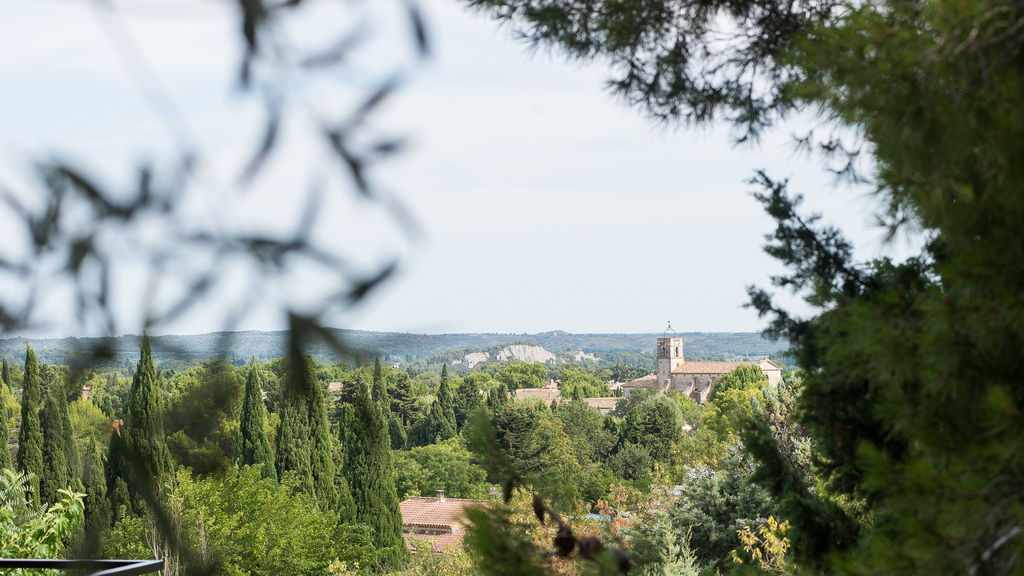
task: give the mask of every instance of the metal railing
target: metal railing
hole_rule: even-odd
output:
[[[6,559],[0,558],[0,569],[9,568],[73,570],[88,572],[88,576],[134,576],[159,572],[164,568],[164,560],[72,560],[50,559]]]

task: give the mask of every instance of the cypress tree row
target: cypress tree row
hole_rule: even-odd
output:
[[[267,411],[262,397],[263,379],[256,365],[250,365],[245,387],[239,422],[238,438],[235,447],[235,459],[238,466],[259,466],[263,477],[277,479],[277,473],[271,448],[266,432]]]
[[[39,480],[43,472],[43,436],[39,416],[39,411],[41,400],[41,388],[39,368],[34,351],[28,346],[26,351],[25,372],[22,400],[22,412],[21,427],[19,431],[17,462],[19,470],[32,475],[30,482],[31,498],[36,505],[40,504]]]
[[[69,467],[66,458],[64,432],[56,397],[58,392],[51,390],[46,396],[43,408],[40,413],[40,420],[43,437],[42,451],[43,461],[43,472],[40,478],[40,498],[43,503],[50,504],[58,502],[58,489],[69,488],[71,479]]]
[[[334,482],[335,469],[332,455],[333,451],[329,429],[327,410],[324,394],[316,380],[311,357],[307,357],[304,368],[310,398],[308,412],[309,410],[310,436],[309,441],[310,463],[313,491],[314,496],[324,509],[334,509],[337,503]]]
[[[146,494],[151,494],[159,489],[161,479],[171,473],[172,465],[164,431],[162,401],[148,336],[144,336],[139,363],[134,375],[125,414],[122,448],[122,459],[123,472],[127,472],[127,485],[135,513],[144,514]]]
[[[396,565],[408,556],[402,535],[402,522],[394,478],[387,426],[381,411],[372,400],[366,382],[361,380],[356,383],[356,394],[351,407],[351,416],[344,419],[347,426],[345,438],[346,474],[354,502],[356,521],[370,525],[373,529],[376,546],[383,551],[382,558],[386,565]]]

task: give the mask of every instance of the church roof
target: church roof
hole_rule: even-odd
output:
[[[743,361],[734,361],[730,362],[722,361],[685,361],[672,370],[672,374],[722,374],[727,373],[741,366],[757,365],[757,362]]]

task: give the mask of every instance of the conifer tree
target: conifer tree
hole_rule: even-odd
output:
[[[238,437],[235,448],[235,461],[240,466],[259,466],[263,477],[276,479],[277,475],[274,458],[265,428],[267,416],[267,411],[262,396],[263,380],[258,368],[251,364],[247,378],[239,420],[239,426]]]
[[[454,423],[445,416],[443,409],[439,400],[435,400],[431,405],[430,411],[428,417],[429,443],[437,443],[454,437],[456,434]]]
[[[123,455],[124,440],[122,436],[123,426],[112,433],[108,444],[107,457],[104,468],[106,479],[106,492],[111,514],[111,523],[130,513],[132,508],[131,500],[128,490],[126,479],[128,473]]]
[[[456,429],[461,429],[469,418],[471,413],[482,403],[481,398],[481,390],[476,378],[466,376],[454,393],[453,403],[456,422]]]
[[[17,457],[18,468],[24,473],[33,475],[30,480],[31,488],[31,497],[35,504],[40,504],[39,479],[43,473],[43,436],[39,416],[39,411],[41,400],[41,388],[39,368],[34,351],[29,346],[26,351],[25,370],[22,399],[22,414]]]
[[[510,399],[508,389],[504,383],[500,383],[492,389],[488,395],[487,401],[487,405],[491,410],[492,412],[496,412],[504,408]]]
[[[305,375],[310,398],[308,410],[309,414],[310,434],[309,443],[311,478],[313,489],[313,495],[325,510],[334,509],[337,497],[334,486],[334,462],[332,456],[333,450],[329,428],[327,410],[324,394],[316,380],[311,357],[307,357],[305,365]]]
[[[346,417],[347,428],[345,438],[346,474],[353,497],[357,521],[371,526],[374,532],[375,544],[383,551],[382,560],[387,564],[395,565],[407,556],[402,533],[402,524],[393,475],[392,459],[387,428],[382,413],[370,397],[368,387],[364,380],[358,380],[355,400],[351,407],[351,417]]]
[[[82,462],[78,444],[75,439],[75,432],[71,422],[67,397],[63,390],[55,388],[54,392],[63,439],[63,445],[72,489],[79,491],[83,489],[82,478]]]
[[[123,471],[127,472],[126,481],[134,510],[138,514],[143,514],[145,498],[159,489],[161,479],[170,473],[172,466],[164,432],[163,417],[163,405],[152,356],[149,337],[144,335],[138,365],[134,375],[125,414],[122,449]]]
[[[78,551],[81,557],[94,557],[98,549],[100,538],[111,524],[111,509],[107,494],[106,479],[101,449],[91,438],[83,463],[83,483],[86,496],[85,500],[84,539],[81,547]]]
[[[0,368],[0,381],[10,389],[14,388],[13,387],[11,382],[10,371],[7,359],[4,357],[2,361],[2,368]]]
[[[11,439],[11,414],[7,407],[7,403],[10,393],[6,386],[0,387],[0,469],[11,467],[11,451],[8,445]]]
[[[372,399],[380,406],[383,413],[387,414],[391,412],[390,399],[387,389],[387,386],[384,379],[382,366],[379,357],[375,359],[373,374],[372,387]]]
[[[391,445],[392,450],[400,450],[405,449],[408,443],[408,435],[399,417],[394,414],[390,414],[388,424],[388,428]]]
[[[43,408],[40,413],[40,421],[43,437],[42,453],[43,459],[43,472],[40,478],[40,499],[42,503],[51,504],[58,502],[58,490],[70,487],[70,472],[66,458],[64,432],[57,400],[57,391],[51,390],[46,396]]]
[[[441,375],[441,380],[437,396],[437,401],[440,407],[442,415],[449,423],[453,432],[457,429],[453,397],[450,385],[447,364],[443,364]]]
[[[277,472],[280,479],[284,480],[286,474],[291,473],[294,477],[295,487],[302,492],[312,495],[313,491],[310,447],[309,438],[310,431],[309,412],[309,391],[301,375],[304,363],[300,355],[299,362],[293,362],[290,368],[289,380],[283,388],[280,406],[280,419],[277,437],[277,451],[275,457]]]
[[[395,379],[394,386],[389,394],[391,403],[391,411],[400,418],[402,424],[406,427],[410,426],[415,419],[417,412],[417,400],[412,389],[412,382],[408,374],[404,372],[400,372]]]

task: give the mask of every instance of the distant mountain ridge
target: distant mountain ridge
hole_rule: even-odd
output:
[[[536,344],[555,354],[580,351],[586,354],[630,353],[651,354],[659,333],[625,334],[577,334],[560,331],[524,334],[473,333],[423,334],[332,329],[353,351],[353,356],[372,358],[378,356],[391,363],[408,363],[438,355],[477,352],[519,344]],[[192,362],[223,356],[231,361],[244,362],[251,358],[264,361],[284,356],[287,346],[288,332],[241,331],[188,335],[156,336],[152,338],[154,360],[158,362]],[[23,362],[26,341],[32,346],[41,362],[53,364],[71,364],[86,356],[84,351],[101,345],[109,351],[111,364],[117,365],[138,359],[139,335],[125,335],[112,338],[76,338],[42,339],[9,338],[0,340],[0,355],[12,362]],[[740,359],[779,354],[787,348],[786,342],[774,342],[757,333],[683,333],[684,353],[690,358]],[[317,343],[309,351],[320,361],[338,362],[336,354],[325,345]]]

